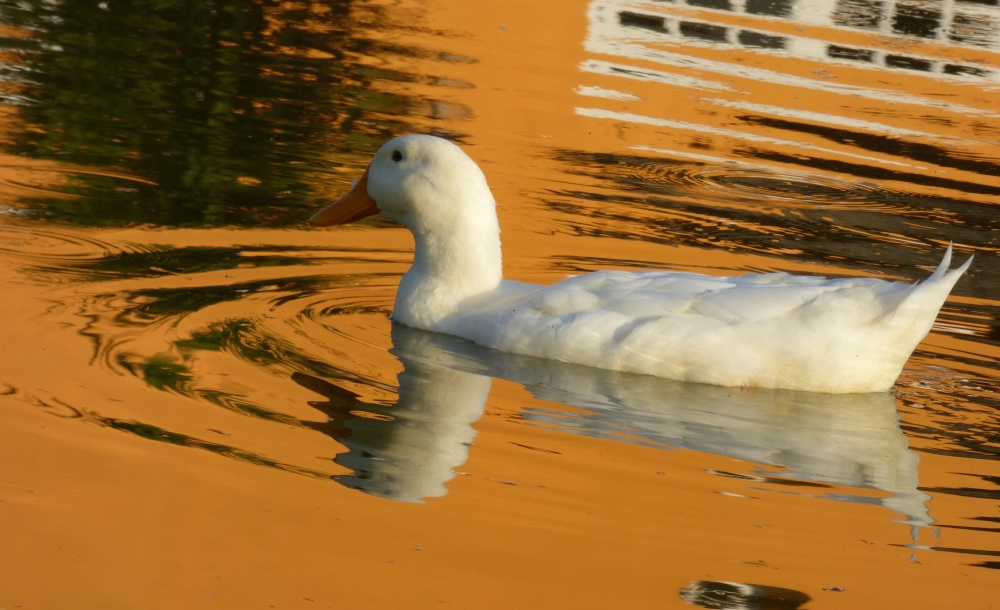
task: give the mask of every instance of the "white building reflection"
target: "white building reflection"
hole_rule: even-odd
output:
[[[779,51],[791,57],[969,79],[1000,80],[1000,71],[973,62],[941,57],[933,51],[949,47],[962,47],[989,50],[1000,49],[1000,10],[997,6],[960,0],[886,1],[860,0],[691,0],[656,1],[598,0],[591,5],[591,43],[594,38],[627,40],[641,37],[650,42],[717,45],[773,52]],[[788,35],[767,27],[768,21],[820,26],[829,32],[813,32],[814,37]],[[753,16],[756,25],[732,25],[733,17],[712,19],[719,12]],[[837,36],[838,31],[851,31],[878,36]],[[847,38],[852,42],[837,42],[830,38]],[[936,48],[924,48],[923,42],[934,43]]]

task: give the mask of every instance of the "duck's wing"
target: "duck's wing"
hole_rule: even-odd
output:
[[[828,304],[832,306],[838,301],[856,301],[873,315],[882,314],[890,303],[880,304],[883,299],[894,294],[903,295],[911,285],[868,278],[828,279],[820,277],[790,275],[785,273],[753,274],[734,277],[716,277],[690,273],[602,271],[569,279],[536,291],[522,304],[521,311],[527,315],[566,317],[605,312],[617,314],[634,319],[680,316],[704,318],[704,322],[732,325],[785,315],[829,293],[839,293],[838,298],[828,298]]]
[[[576,277],[543,288],[514,283],[451,318],[440,330],[501,350],[617,370],[645,373],[675,379],[732,386],[749,385],[828,392],[882,391],[890,387],[912,351],[929,330],[944,299],[968,264],[947,273],[947,255],[938,271],[919,285],[868,278],[830,279],[774,273],[725,278],[685,273],[604,271]]]

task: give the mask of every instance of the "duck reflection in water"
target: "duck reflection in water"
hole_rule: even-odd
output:
[[[829,394],[762,389],[742,389],[678,382],[498,352],[451,336],[393,325],[393,352],[405,368],[398,378],[399,401],[390,407],[360,402],[356,394],[315,377],[299,374],[293,378],[301,385],[327,397],[327,402],[309,403],[329,416],[329,423],[313,425],[348,447],[335,461],[354,473],[335,477],[338,482],[373,495],[409,502],[446,495],[445,485],[466,460],[476,433],[472,426],[483,413],[493,376],[521,384],[540,400],[555,403],[552,407],[525,407],[522,421],[556,430],[667,449],[682,448],[722,455],[763,465],[755,475],[713,472],[819,492],[833,485],[887,492],[890,496],[876,500],[867,495],[823,494],[825,498],[868,503],[879,502],[916,527],[932,523],[924,504],[928,497],[918,490],[917,455],[911,451],[899,426],[895,400],[889,393]],[[585,410],[581,413],[559,409],[559,403]]]
[[[394,354],[404,363],[404,369],[398,376],[398,403],[390,406],[361,402],[357,394],[324,380],[297,372],[292,377],[298,384],[326,397],[328,401],[308,403],[328,415],[329,422],[310,426],[327,434],[345,446],[347,451],[336,456],[335,462],[351,470],[352,474],[336,475],[332,479],[343,485],[377,496],[405,502],[419,502],[427,498],[444,496],[447,492],[445,484],[456,476],[455,470],[467,461],[469,448],[476,434],[472,424],[482,416],[492,381],[491,376],[464,372],[437,361],[445,351],[423,348],[426,332],[393,327]],[[433,342],[427,342],[427,347],[434,348]]]

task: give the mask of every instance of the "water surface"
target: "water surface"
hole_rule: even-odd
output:
[[[567,607],[988,608],[997,600],[1000,403],[997,251],[1000,191],[1000,8],[989,2],[749,1],[473,3],[45,2],[0,0],[0,444],[0,522],[7,552],[0,566],[0,607],[109,608]],[[831,396],[681,384],[499,354],[447,337],[392,326],[392,299],[413,250],[407,231],[379,219],[323,231],[304,226],[311,212],[348,189],[382,141],[410,131],[455,139],[483,166],[498,201],[507,278],[545,283],[590,270],[668,268],[716,274],[768,271],[921,280],[953,241],[958,259],[977,256],[890,395]]]

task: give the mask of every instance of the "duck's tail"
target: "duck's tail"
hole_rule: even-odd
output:
[[[934,272],[924,281],[914,285],[891,317],[890,327],[894,328],[898,343],[898,347],[909,355],[930,331],[939,311],[957,282],[972,263],[973,257],[969,258],[964,264],[955,269],[949,269],[952,257],[952,247],[950,243],[942,260]]]
[[[902,284],[899,291],[894,290],[882,295],[883,305],[888,313],[873,330],[870,340],[875,341],[880,347],[872,351],[873,356],[870,365],[881,372],[873,386],[890,389],[912,353],[931,330],[939,312],[957,281],[970,266],[972,258],[956,269],[949,269],[952,257],[952,247],[950,243],[942,260],[934,272],[924,281],[909,285]]]
[[[968,260],[959,268],[952,270],[949,269],[951,263],[953,248],[950,242],[941,262],[931,276],[927,279],[925,283],[935,283],[947,278],[949,282],[948,291],[949,293],[959,278],[967,270],[975,256],[970,256]]]

